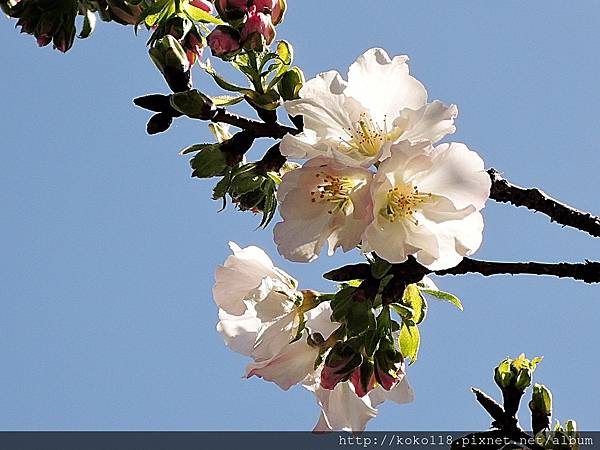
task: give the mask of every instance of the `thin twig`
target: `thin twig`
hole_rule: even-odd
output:
[[[572,227],[586,232],[595,237],[600,237],[600,217],[576,209],[551,197],[544,192],[537,188],[525,188],[515,185],[504,179],[496,169],[491,168],[487,171],[492,181],[492,185],[490,198],[498,202],[510,203],[518,207],[523,206],[529,209],[543,213],[550,217],[552,222],[556,222],[562,225]]]

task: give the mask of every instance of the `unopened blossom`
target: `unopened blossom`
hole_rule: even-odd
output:
[[[389,148],[393,142],[406,141],[414,142],[425,141],[436,142],[446,135],[455,131],[453,123],[458,111],[455,105],[446,106],[437,101],[427,104],[427,91],[421,83],[409,74],[408,56],[389,57],[384,50],[375,48],[367,51],[350,66],[347,82],[335,71],[325,72],[306,82],[300,91],[300,99],[288,101],[284,105],[288,113],[293,116],[301,115],[304,119],[304,131],[296,136],[286,134],[281,143],[281,152],[290,158],[309,159],[319,155],[332,155],[347,164],[368,166],[389,156]]]
[[[372,177],[371,171],[358,167],[349,167],[331,158],[319,157],[307,162],[302,168],[286,173],[283,177],[277,193],[280,204],[280,213],[283,220],[274,227],[274,235],[280,254],[290,261],[307,262],[316,259],[327,242],[328,252],[331,256],[337,247],[341,247],[344,251],[349,251],[359,244],[365,228],[372,221],[372,209],[369,187]]]
[[[358,396],[355,388],[351,381],[339,382],[332,391],[321,387],[319,370],[314,375],[308,376],[303,385],[310,391],[314,393],[321,412],[319,419],[314,428],[315,432],[342,431],[359,432],[364,431],[368,422],[378,414],[377,406],[387,400],[400,404],[411,403],[414,399],[414,393],[408,382],[407,378],[403,377],[391,390],[387,391],[379,386],[362,396]]]
[[[239,33],[234,29],[228,26],[221,25],[214,28],[207,37],[207,42],[213,55],[217,57],[223,57],[236,53],[241,47]]]
[[[261,37],[264,38],[264,42],[268,45],[272,43],[275,37],[275,29],[271,20],[271,16],[260,11],[254,6],[249,8],[246,20],[241,31],[241,38],[245,48],[250,47],[254,49],[258,44],[254,41],[262,40]]]
[[[412,254],[419,263],[432,270],[441,270],[456,266],[464,256],[470,255],[478,249],[482,241],[483,219],[480,212],[489,196],[491,183],[480,156],[460,143],[443,144],[434,148],[429,142],[412,145],[405,142],[391,147],[391,156],[380,165],[371,186],[373,201],[373,221],[367,228],[363,238],[363,251],[372,251],[382,258],[392,263],[404,262]]]
[[[263,12],[267,11],[271,16],[272,24],[276,25],[280,23],[283,17],[283,14],[285,10],[285,0],[254,0],[253,3],[257,10]]]
[[[230,314],[241,315],[246,311],[245,299],[251,298],[255,301],[263,299],[274,289],[281,291],[294,291],[298,282],[282,270],[274,266],[271,260],[263,250],[253,245],[242,249],[236,244],[230,241],[229,245],[234,254],[227,258],[223,266],[219,266],[216,270],[216,282],[213,288],[213,297],[219,308]]]

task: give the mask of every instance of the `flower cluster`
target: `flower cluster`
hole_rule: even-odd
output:
[[[279,252],[290,261],[307,262],[316,259],[326,242],[330,256],[339,246],[346,252],[358,246],[364,252],[372,252],[391,263],[404,262],[410,254],[421,264],[432,270],[446,269],[457,265],[463,257],[477,251],[482,241],[483,220],[480,212],[488,198],[491,184],[480,157],[461,143],[434,145],[443,137],[455,131],[456,106],[435,101],[428,103],[425,87],[409,73],[406,56],[389,57],[383,49],[371,49],[359,57],[350,67],[347,82],[335,71],[325,72],[306,82],[300,91],[299,99],[286,102],[284,106],[291,116],[303,116],[304,131],[297,135],[287,134],[281,142],[281,152],[288,157],[308,160],[303,167],[284,176],[278,194],[283,221],[276,225],[274,232]]]
[[[382,49],[372,49],[360,56],[350,68],[347,81],[334,71],[323,73],[303,84],[294,98],[283,103],[290,117],[303,119],[302,133],[285,135],[279,147],[285,157],[305,160],[303,165],[285,172],[276,192],[282,221],[273,228],[279,253],[290,261],[309,262],[317,258],[326,243],[331,256],[339,246],[344,252],[359,247],[370,262],[370,274],[340,285],[335,294],[321,294],[309,290],[297,291],[297,282],[275,266],[260,248],[231,246],[234,253],[217,272],[213,296],[219,308],[219,330],[230,348],[253,359],[246,369],[246,377],[257,376],[287,389],[299,383],[314,394],[322,413],[314,430],[340,430],[361,431],[377,413],[377,406],[387,399],[400,403],[411,402],[414,396],[406,377],[406,360],[415,363],[420,343],[419,326],[428,311],[424,293],[462,307],[458,298],[438,290],[421,272],[405,276],[392,270],[392,264],[406,262],[409,256],[431,271],[455,267],[465,256],[477,251],[482,241],[483,221],[481,213],[490,194],[491,182],[480,157],[461,143],[438,143],[443,137],[455,131],[456,106],[428,100],[424,86],[409,74],[406,56],[391,58]]]
[[[314,394],[322,412],[315,427],[315,431],[340,430],[362,431],[366,426],[367,422],[377,414],[377,406],[386,400],[402,403],[412,402],[413,394],[405,376],[403,360],[396,361],[393,371],[379,371],[371,372],[367,390],[361,380],[364,369],[360,364],[347,370],[348,362],[336,349],[342,328],[340,323],[332,320],[331,300],[311,290],[297,291],[297,281],[274,265],[265,252],[256,247],[241,248],[233,243],[229,243],[233,253],[216,272],[216,283],[213,289],[214,300],[219,308],[219,322],[217,328],[230,348],[234,351],[250,357],[253,361],[246,367],[245,378],[256,376],[275,383],[284,390],[299,383]],[[337,360],[337,368],[327,362],[331,359]]]

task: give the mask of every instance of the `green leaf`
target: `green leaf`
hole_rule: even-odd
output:
[[[235,105],[235,104],[239,103],[244,100],[244,96],[236,96],[220,95],[222,96],[217,96],[211,97],[211,101],[212,100],[214,105],[218,107],[229,106]]]
[[[225,204],[225,196],[230,186],[231,182],[231,171],[228,171],[224,176],[215,186],[213,190],[213,200],[224,199]]]
[[[201,178],[209,178],[223,175],[227,169],[227,165],[224,154],[220,151],[220,145],[215,144],[210,146],[202,148],[197,155],[190,160],[190,164],[193,170],[192,177]],[[203,146],[206,144],[201,144],[199,145]]]
[[[245,93],[243,94],[251,95],[255,92],[250,89],[241,87],[234,84],[228,82],[220,76],[208,61],[206,63],[201,65],[201,66],[214,80],[218,86],[227,91]]]
[[[202,150],[216,146],[218,147],[218,144],[206,143],[204,144],[195,144],[187,147],[180,151],[179,154],[181,156],[192,153],[198,152]]]
[[[155,25],[159,24],[166,18],[175,13],[175,6],[172,0],[158,0],[151,6],[145,10],[140,20],[143,20],[147,27],[150,28]]]
[[[401,327],[399,338],[399,342],[400,350],[402,354],[405,358],[410,358],[410,365],[416,362],[420,344],[420,334],[417,326],[412,325],[408,325],[404,322]]]
[[[400,315],[404,320],[413,320],[414,314],[415,316],[415,311],[411,308],[397,303],[393,303],[389,305],[394,309],[394,311]]]
[[[441,291],[425,289],[423,289],[420,291],[432,296],[437,299],[447,301],[451,303],[456,306],[459,310],[463,311],[463,306],[460,300],[455,296],[449,293]]]
[[[278,67],[276,74],[267,87],[267,91],[271,90],[279,81],[289,69],[293,61],[293,48],[289,42],[282,40],[277,44],[276,53],[278,58],[276,62],[275,67],[269,70],[269,73],[273,70]]]
[[[190,18],[191,19],[198,22],[211,23],[217,25],[224,25],[224,22],[218,18],[205,11],[190,4],[185,6],[185,11]]]
[[[402,302],[405,305],[410,307],[414,311],[414,315],[412,319],[416,324],[420,323],[425,319],[427,310],[427,304],[416,284],[409,284],[404,291]]]
[[[82,29],[77,38],[84,39],[90,36],[93,32],[95,28],[96,24],[96,16],[94,12],[88,9],[85,12]]]

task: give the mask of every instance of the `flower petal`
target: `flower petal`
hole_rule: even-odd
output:
[[[269,360],[252,363],[247,366],[245,377],[257,376],[275,383],[283,389],[287,390],[292,386],[299,383],[306,377],[308,373],[314,370],[315,359],[318,357],[319,349],[312,347],[306,342],[306,337],[293,343],[289,344],[279,353]]]
[[[427,93],[423,85],[413,77],[409,75],[408,56],[395,56],[392,60],[383,49],[375,48],[369,50],[359,57],[350,67],[348,75],[348,85],[345,91],[346,95],[353,97],[368,109],[374,119],[381,120],[385,115],[390,120],[394,120],[403,108],[418,109],[424,106],[427,100]]]
[[[216,282],[213,288],[213,297],[217,305],[222,309],[231,314],[240,315],[247,309],[243,300],[249,296],[253,290],[259,287],[266,276],[278,280],[293,289],[297,284],[296,280],[280,269],[275,268],[271,260],[262,249],[252,246],[243,249],[231,241],[230,246],[234,254],[229,256],[223,266],[216,268]]]
[[[413,402],[415,397],[414,392],[411,387],[406,376],[399,382],[389,392],[380,387],[372,391],[369,395],[372,405],[375,407],[387,400],[389,400],[399,404],[404,404]]]
[[[490,194],[491,182],[489,176],[485,171],[484,163],[480,156],[461,143],[452,143],[438,145],[432,155],[432,169],[415,179],[421,191],[443,196],[451,200],[457,209],[462,209],[472,205],[478,210],[483,208]]]
[[[322,302],[316,307],[307,312],[305,324],[306,328],[312,333],[320,333],[325,340],[329,338],[333,332],[339,329],[340,323],[331,320],[332,309],[331,308],[330,302]]]
[[[434,143],[438,141],[448,134],[452,134],[457,130],[453,123],[458,114],[458,108],[454,105],[446,106],[441,102],[437,100],[428,104],[417,110],[407,109],[403,110],[400,117],[397,122],[402,121],[402,125],[406,130],[400,137],[400,139],[415,142],[427,141]]]
[[[252,310],[248,309],[243,315],[232,315],[222,310],[219,310],[219,321],[217,325],[217,330],[223,337],[227,346],[232,350],[238,353],[245,355],[250,356],[253,350],[256,338],[261,325],[260,321]]]

